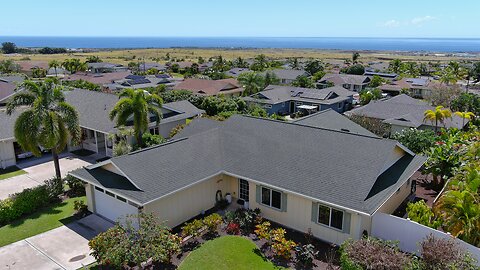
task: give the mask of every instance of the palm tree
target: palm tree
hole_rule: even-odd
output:
[[[55,72],[55,76],[57,77],[57,68],[61,66],[61,63],[59,61],[55,60],[51,60],[48,64],[50,69],[51,68],[54,68]]]
[[[477,192],[480,186],[480,175],[477,167],[472,166],[466,168],[465,172],[460,173],[452,179],[449,185],[449,189],[442,195],[434,206],[434,210],[437,216],[441,217],[444,223],[443,227],[455,237],[458,237],[474,245],[480,245],[480,217],[480,198]]]
[[[475,117],[475,114],[471,112],[455,112],[455,116],[456,115],[462,118],[462,128],[465,124],[465,119],[468,120],[470,120]]]
[[[399,74],[401,71],[402,65],[402,61],[399,59],[395,59],[391,61],[389,65],[389,69],[393,72],[397,74]]]
[[[437,133],[438,127],[438,122],[444,124],[444,120],[447,118],[451,118],[452,114],[452,112],[448,109],[446,109],[442,106],[438,106],[433,110],[426,110],[424,113],[424,121],[427,120],[433,123],[435,123],[435,133]]]
[[[352,62],[353,64],[357,64],[358,60],[360,56],[360,53],[359,52],[355,52],[353,53],[352,54]]]
[[[150,120],[150,115],[153,115],[158,125],[162,117],[161,108],[163,101],[158,95],[150,93],[141,89],[133,90],[135,89],[125,89],[120,95],[120,99],[113,108],[110,113],[110,119],[112,120],[116,119],[116,124],[119,126],[126,126],[129,120],[133,119],[134,132],[136,137],[137,142],[140,147],[143,146],[142,135],[148,128]]]
[[[80,135],[79,118],[75,108],[66,102],[62,91],[62,87],[56,84],[56,80],[51,79],[47,79],[43,82],[24,81],[23,86],[25,91],[17,93],[7,105],[7,114],[11,115],[18,107],[26,107],[19,116],[15,122],[14,131],[15,138],[24,151],[32,152],[36,156],[40,156],[41,152],[39,146],[45,149],[51,150],[57,179],[61,177],[58,154],[62,152],[70,138],[73,144],[79,143]]]
[[[262,90],[264,82],[264,78],[259,74],[255,72],[246,72],[241,74],[238,78],[238,80],[242,85],[244,89],[244,93],[243,91],[244,96],[248,96],[256,93]]]

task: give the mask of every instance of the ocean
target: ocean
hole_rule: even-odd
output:
[[[446,53],[461,52],[471,53],[480,51],[480,39],[432,38],[354,38],[322,37],[52,37],[0,36],[0,42],[11,41],[22,47],[52,47],[75,48],[96,48],[103,49],[110,48],[114,49],[129,48],[159,48],[182,47],[209,48],[276,48],[354,50],[391,51],[432,52]]]

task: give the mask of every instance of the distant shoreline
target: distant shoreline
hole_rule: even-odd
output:
[[[146,49],[202,49],[243,50],[274,49],[299,50],[319,50],[340,52],[346,51],[413,53],[480,54],[480,38],[332,38],[280,37],[276,38],[270,37],[252,37],[248,38],[240,37],[140,37],[52,37],[0,36],[0,42],[12,41],[20,47],[31,48],[54,47],[65,48],[73,50],[77,49],[90,50],[123,50]]]

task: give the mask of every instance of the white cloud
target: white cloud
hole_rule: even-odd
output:
[[[426,22],[431,21],[435,19],[435,17],[428,15],[426,16],[413,18],[410,22],[411,24],[416,25],[420,25]]]
[[[392,19],[393,20],[389,20],[383,23],[383,26],[388,27],[396,27],[400,26],[400,22],[396,20]]]

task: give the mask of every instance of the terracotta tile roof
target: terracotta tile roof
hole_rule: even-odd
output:
[[[19,65],[21,70],[24,71],[30,71],[32,68],[37,67],[45,69],[48,69],[48,62],[42,61],[17,61],[16,63]]]
[[[204,95],[230,94],[234,93],[243,92],[243,88],[240,85],[236,79],[230,78],[229,79],[217,80],[193,79],[188,79],[176,85],[174,89],[179,90],[188,90],[194,93]]]

